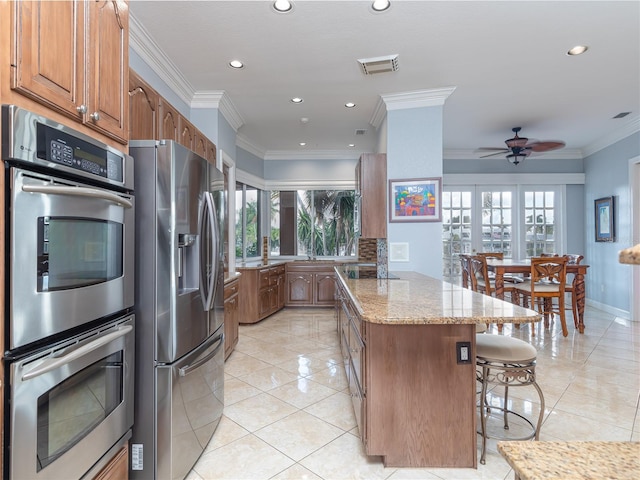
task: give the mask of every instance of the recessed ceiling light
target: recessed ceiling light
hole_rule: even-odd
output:
[[[349,147],[355,147],[355,144],[351,143],[352,144],[348,144]]]
[[[293,5],[291,1],[287,0],[277,0],[273,2],[273,9],[280,13],[285,13],[290,11],[293,9]]]
[[[231,68],[239,69],[243,68],[244,64],[239,60],[233,60],[229,62],[229,66],[233,67]]]
[[[290,102],[298,104],[303,102],[303,99],[299,97],[298,97],[291,98]]]
[[[588,50],[588,46],[579,45],[570,49],[567,53],[567,55],[574,56],[579,55],[584,53]]]
[[[352,108],[356,106],[356,104],[352,102],[347,102],[346,104],[345,102],[345,107],[350,108]]]
[[[372,3],[371,8],[376,12],[381,12],[387,10],[390,6],[390,1],[388,0],[374,0]]]
[[[302,146],[306,146],[306,142],[300,142],[299,145]]]

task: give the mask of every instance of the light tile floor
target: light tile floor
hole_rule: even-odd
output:
[[[341,359],[333,309],[284,309],[255,325],[240,326],[239,343],[225,365],[225,410],[219,426],[207,448],[188,476],[188,480],[337,479],[512,479],[513,471],[497,452],[495,440],[489,441],[486,465],[478,464],[478,469],[427,468],[423,469],[385,468],[380,457],[365,457],[359,438]],[[571,324],[569,337],[562,337],[558,320],[552,323],[548,330],[538,325],[532,338],[530,325],[518,329],[506,324],[503,333],[528,340],[538,348],[537,378],[545,396],[545,414],[540,440],[560,441],[583,440],[640,441],[640,416],[638,410],[640,395],[640,322],[631,322],[588,306],[585,315],[586,333],[578,334]],[[512,388],[509,393],[515,409],[537,415],[540,403],[532,387]]]

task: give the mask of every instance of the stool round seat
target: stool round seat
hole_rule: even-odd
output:
[[[498,361],[506,363],[527,363],[536,359],[537,353],[536,349],[528,343],[520,339],[498,335],[486,334],[488,335],[476,335],[476,357],[480,357],[484,359]]]
[[[535,369],[537,353],[536,348],[524,341],[516,338],[501,335],[476,333],[476,379],[482,385],[479,404],[480,410],[480,433],[482,437],[482,449],[480,463],[485,464],[486,448],[486,439],[491,438],[497,438],[501,440],[526,440],[533,439],[538,440],[545,409],[544,395],[536,381]],[[534,386],[540,398],[540,410],[537,421],[533,423],[530,419],[508,407],[508,397],[509,387],[521,387],[524,386]],[[513,415],[524,421],[530,428],[530,433],[520,438],[496,437],[490,437],[487,430],[487,419],[492,409],[503,412],[504,429],[508,431],[509,427],[508,415]],[[504,387],[504,402],[502,407],[490,405],[487,399],[488,385],[495,385]]]

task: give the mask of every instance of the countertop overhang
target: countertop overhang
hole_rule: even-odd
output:
[[[541,315],[532,310],[415,272],[407,272],[393,271],[398,279],[383,279],[375,278],[375,268],[352,265],[335,266],[339,281],[344,285],[363,320],[371,323],[386,324],[471,324],[494,323],[498,324],[536,322],[541,320]]]

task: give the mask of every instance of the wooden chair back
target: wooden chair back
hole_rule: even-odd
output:
[[[464,288],[468,288],[472,289],[471,280],[470,268],[469,261],[469,255],[464,254],[460,254],[459,256],[461,264],[462,285]]]
[[[564,256],[548,256],[544,257],[535,257],[531,258],[531,288],[532,304],[535,297],[557,297],[564,299],[566,280],[566,266],[568,259]]]
[[[504,252],[478,252],[476,255],[488,258],[504,259]]]
[[[469,268],[471,279],[472,289],[475,291],[490,295],[492,294],[492,289],[489,277],[486,259],[485,256],[475,255],[469,257]]]

